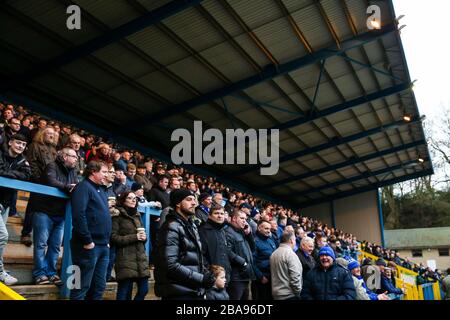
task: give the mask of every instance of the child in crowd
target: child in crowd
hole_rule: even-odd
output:
[[[207,291],[206,295],[206,299],[209,300],[229,300],[229,296],[225,289],[226,279],[226,275],[225,270],[222,266],[216,265],[211,265],[210,268],[211,271],[214,275],[216,279],[215,283],[213,287]]]

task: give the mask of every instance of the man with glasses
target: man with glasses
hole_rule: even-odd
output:
[[[56,198],[46,195],[36,194],[34,205],[33,224],[33,236],[34,246],[33,250],[34,262],[33,276],[36,284],[50,284],[61,285],[62,283],[56,271],[56,267],[63,237],[66,207],[68,200],[61,198]],[[59,151],[56,160],[47,165],[44,173],[41,177],[40,183],[57,188],[69,195],[78,182],[78,178],[75,169],[75,165],[78,159],[75,149],[67,147]]]
[[[8,144],[12,136],[18,133],[19,133],[21,127],[21,123],[19,119],[18,119],[14,117],[7,122],[7,126],[5,127],[3,132],[0,132],[0,142],[3,146],[3,150],[7,150],[9,146]]]
[[[83,172],[84,169],[86,165],[83,157],[80,153],[81,141],[81,137],[77,134],[71,134],[69,137],[68,146],[72,148],[76,153],[78,157],[75,167],[78,177],[82,176]]]
[[[12,136],[9,142],[9,147],[6,151],[0,150],[0,176],[14,179],[29,180],[31,174],[31,170],[29,164],[23,155],[27,142],[26,137],[17,134],[17,135]],[[14,189],[0,187],[0,282],[9,285],[15,284],[18,280],[7,273],[5,271],[3,267],[3,253],[8,240],[8,232],[6,226],[9,210],[15,194],[17,194],[16,190]]]
[[[80,268],[80,287],[72,289],[70,297],[73,300],[82,300],[87,299],[98,300],[102,299],[104,291],[106,287],[106,274],[109,261],[109,245],[112,224],[105,187],[105,181],[108,174],[108,165],[102,162],[90,161],[84,171],[84,175],[85,179],[77,185],[72,194],[71,202],[72,206],[73,232],[72,230],[71,248],[73,264]]]

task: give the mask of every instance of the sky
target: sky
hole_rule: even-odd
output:
[[[399,25],[406,25],[401,31],[401,37],[411,78],[412,81],[418,79],[415,84],[414,91],[419,109],[421,115],[425,114],[428,119],[439,119],[441,107],[446,106],[450,107],[450,61],[449,57],[450,47],[449,22],[448,13],[450,10],[450,0],[393,0],[396,16],[405,15],[399,22]]]

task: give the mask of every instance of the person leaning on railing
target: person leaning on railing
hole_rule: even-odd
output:
[[[17,134],[11,137],[8,143],[9,147],[7,150],[0,150],[0,176],[14,179],[29,180],[31,176],[31,170],[29,164],[23,155],[28,140],[23,135]],[[5,272],[3,265],[3,253],[8,240],[8,233],[6,226],[9,210],[16,190],[8,188],[0,188],[0,282],[10,285],[17,283],[17,279]]]

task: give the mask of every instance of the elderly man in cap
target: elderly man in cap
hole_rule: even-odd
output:
[[[323,246],[319,252],[319,264],[305,276],[303,289],[301,295],[302,299],[309,300],[356,300],[356,293],[351,274],[349,271],[335,262],[336,258],[333,249],[328,246]]]
[[[155,253],[155,294],[165,300],[203,300],[207,289],[211,288],[215,282],[215,278],[212,273],[205,271],[201,243],[198,231],[193,219],[195,212],[195,207],[197,203],[195,197],[190,190],[184,189],[176,189],[170,193],[170,204],[171,208],[159,232]]]

